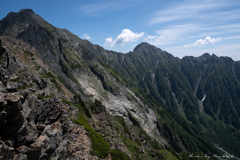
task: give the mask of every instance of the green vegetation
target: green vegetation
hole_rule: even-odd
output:
[[[20,74],[26,71],[25,69],[21,70],[19,72]]]
[[[9,81],[15,82],[19,82],[20,78],[21,77],[16,77],[18,78],[12,79]]]
[[[76,106],[78,108],[79,112],[85,113],[87,116],[87,117],[91,118],[91,113],[90,112],[83,101],[82,100],[80,95],[75,95],[74,98],[76,102],[75,104],[74,102],[74,106]]]
[[[106,69],[107,73],[111,75],[116,78],[116,81],[123,85],[124,84],[123,81],[122,76],[114,70],[108,66],[101,62],[99,63]],[[94,67],[97,68],[97,66]]]
[[[43,101],[44,102],[45,102],[45,98],[51,98],[55,96],[54,94],[46,95],[45,97],[40,94],[38,94],[37,97],[37,99],[39,99]]]
[[[36,66],[34,69],[37,71],[42,67],[40,66]],[[33,60],[33,59],[32,58],[32,60]]]
[[[111,149],[110,154],[111,152],[112,160],[130,160],[131,158],[127,155],[126,154],[121,152],[121,151],[115,149]]]
[[[28,56],[32,57],[34,54],[33,53],[28,51],[24,51],[24,55],[27,57],[30,57]]]
[[[60,39],[62,42],[67,43],[69,41],[66,39],[60,38]]]
[[[71,105],[73,104],[66,99],[62,98],[61,98],[63,102],[69,105]]]
[[[44,23],[44,27],[48,32],[53,33],[54,33],[54,27],[46,22]]]
[[[184,151],[182,145],[190,152],[219,153],[213,145],[209,142],[213,141],[227,147],[226,150],[236,155],[240,156],[238,152],[233,148],[239,148],[240,140],[239,142],[240,117],[239,119],[240,110],[238,106],[240,106],[240,62],[235,62],[229,58],[223,57],[219,58],[214,55],[210,55],[206,54],[202,57],[197,58],[191,57],[185,57],[182,59],[175,58],[166,52],[159,50],[145,50],[144,49],[124,55],[111,52],[112,59],[110,64],[107,57],[99,56],[98,60],[109,74],[123,81],[142,101],[153,109],[157,114],[159,122],[159,129],[165,131],[163,136],[169,144],[173,147],[175,151],[180,152]],[[203,105],[203,110],[199,109],[198,100],[202,100],[205,94],[206,96]],[[106,86],[110,88],[112,84],[109,80],[105,78]],[[133,96],[129,93],[125,93],[128,99],[133,101]],[[95,69],[101,74],[104,73],[99,68]],[[119,131],[122,127],[116,126]],[[131,121],[135,122],[134,116]]]
[[[134,100],[135,99],[133,95],[128,92],[126,92],[126,95],[129,100]]]
[[[25,85],[21,86],[18,86],[18,89],[26,89],[33,86],[34,85]]]
[[[139,123],[138,119],[131,114],[130,113],[129,111],[129,119],[132,121],[133,125],[137,126],[137,127],[141,128],[140,121]]]
[[[68,67],[69,63],[68,65],[63,59],[62,61],[63,65],[62,66],[63,71],[66,75],[67,77],[71,79],[71,81],[75,82],[78,88],[77,89],[79,92],[84,93],[81,88],[81,85],[72,73],[70,68]],[[66,83],[64,84],[68,86],[68,90],[69,89],[75,92],[74,89],[70,88],[72,87],[68,85],[67,82],[68,81],[64,81],[66,80],[62,78],[64,77],[59,76],[61,77],[59,77],[61,82]]]
[[[108,101],[109,100],[108,95],[108,93],[104,90],[101,94],[104,99]]]
[[[52,98],[56,95],[53,94],[49,94],[51,95],[46,95],[45,98]]]
[[[22,85],[24,86],[18,86],[18,89],[26,89],[27,87],[27,85]]]
[[[66,80],[63,76],[59,75],[57,75],[57,76],[60,81],[60,82],[65,83],[66,81]]]
[[[52,81],[56,86],[59,92],[61,88],[60,88],[59,84],[58,84],[56,79],[54,75],[50,72],[47,73],[46,76],[45,75],[42,71],[42,76],[50,78],[51,79],[51,83]]]
[[[110,147],[106,140],[104,140],[102,136],[95,131],[89,124],[84,116],[80,113],[78,115],[78,119],[73,119],[74,122],[80,125],[83,125],[85,129],[90,133],[88,135],[90,139],[91,137],[92,143],[92,154],[96,155],[101,158],[106,158],[108,155],[110,148]]]
[[[110,88],[110,90],[112,90],[114,92],[119,93],[120,91],[119,85],[118,87],[114,82],[113,82],[107,79],[104,79],[106,86]]]
[[[73,63],[69,63],[70,68],[73,69],[80,68],[82,66],[77,62]]]
[[[142,129],[140,129],[140,133],[139,137],[143,137],[146,141],[147,143],[151,145],[151,146],[157,150],[162,149],[163,149],[161,145],[155,140],[148,136],[146,132]]]
[[[122,127],[124,132],[130,134],[130,132],[126,123],[122,117],[116,117],[116,120],[117,124],[118,124]],[[118,130],[120,130],[120,128],[118,128],[119,126],[118,127],[117,125]]]
[[[135,143],[137,142],[133,142],[135,141],[129,139],[123,138],[123,142],[124,144],[128,149],[131,153],[138,153],[139,151],[139,146]]]
[[[106,158],[108,155],[110,153],[113,159],[114,160],[122,159],[125,160],[129,160],[130,158],[130,157],[118,150],[114,149],[115,150],[110,150],[110,147],[106,140],[104,140],[102,136],[95,131],[89,124],[86,119],[80,112],[85,113],[90,119],[91,117],[91,115],[88,109],[85,104],[82,100],[80,95],[75,95],[74,98],[76,102],[74,105],[75,106],[79,109],[78,119],[73,119],[73,121],[79,124],[84,126],[85,129],[89,132],[88,136],[91,138],[92,142],[92,154],[93,154],[101,158]],[[91,110],[95,110],[99,107],[101,106],[101,102],[96,100],[94,104],[91,105]],[[101,123],[98,123],[97,121],[98,126],[101,127]]]
[[[44,103],[45,101],[44,96],[43,96],[39,94],[37,95],[37,99],[39,99],[43,101]]]

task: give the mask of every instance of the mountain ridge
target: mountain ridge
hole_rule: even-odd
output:
[[[219,141],[218,135],[224,135],[228,134],[235,146],[239,145],[237,129],[238,131],[239,119],[236,113],[239,113],[239,80],[240,74],[237,70],[240,65],[228,58],[218,57],[214,55],[204,54],[199,57],[192,58],[188,56],[180,59],[147,43],[142,43],[135,47],[133,51],[126,54],[106,50],[100,46],[91,44],[91,42],[81,39],[67,30],[57,28],[39,18],[40,24],[36,23],[32,23],[20,18],[15,20],[20,22],[19,25],[4,22],[0,20],[0,35],[5,43],[12,41],[4,36],[10,36],[18,42],[20,40],[34,47],[43,61],[50,68],[46,71],[41,67],[37,72],[40,78],[47,75],[51,78],[49,82],[52,86],[51,92],[72,102],[78,101],[81,105],[87,107],[81,109],[80,113],[86,116],[88,121],[91,121],[90,114],[100,122],[104,118],[95,113],[99,112],[104,115],[102,111],[106,108],[106,113],[113,119],[118,116],[123,118],[123,130],[121,130],[126,137],[123,140],[125,148],[123,152],[134,158],[138,157],[131,151],[128,137],[134,137],[128,130],[137,126],[143,129],[146,134],[155,140],[153,144],[157,144],[155,149],[168,147],[176,151],[171,151],[172,154],[180,159],[182,155],[177,155],[173,152],[183,153],[188,152],[217,153],[217,151],[210,142],[220,142],[220,145],[226,144],[227,149],[234,152],[235,155],[238,151],[231,148],[230,143],[226,143],[227,139]],[[31,58],[30,52],[14,42],[12,46],[15,50],[10,51],[16,54],[18,50],[17,45],[26,56],[29,64],[32,64],[31,60],[36,57]],[[231,106],[224,105],[220,106],[225,108],[224,112],[216,113],[217,108],[214,103],[221,104],[227,103],[229,96],[233,102]],[[220,91],[216,92],[217,100],[211,93],[218,89],[226,91],[227,95],[222,95]],[[225,127],[224,132],[213,137],[212,132],[221,131],[221,127]],[[147,151],[147,144],[140,143],[141,145],[136,141],[137,148],[143,145],[143,149]],[[19,14],[26,12],[35,15],[29,10],[22,10]],[[231,125],[235,128],[231,132],[227,132]],[[96,123],[91,122],[91,126],[96,129]],[[81,100],[77,100],[76,95],[81,95]],[[235,88],[230,86],[230,82],[234,82]],[[77,111],[71,108],[71,111],[76,115]],[[205,94],[207,99],[201,101]],[[21,24],[25,24],[26,28],[22,28]],[[218,87],[210,87],[217,83]],[[149,154],[138,153],[142,155],[149,156]],[[38,92],[40,92],[42,88],[37,88]],[[83,120],[78,122],[82,124],[85,120]],[[89,126],[84,124],[90,131]],[[14,30],[14,34],[9,32]],[[9,52],[11,47],[7,47]],[[220,99],[225,96],[225,100]],[[101,108],[96,110],[96,106]],[[111,140],[107,140],[110,145]],[[95,108],[91,107],[92,103]],[[221,79],[218,83],[217,79]]]
[[[47,22],[38,15],[36,14],[35,13],[32,9],[21,9],[20,11],[16,13],[17,12],[10,12],[7,16],[2,19],[2,21],[7,21],[11,20],[10,21],[14,19],[15,15],[22,17],[20,19],[25,19],[23,18],[29,19],[26,17],[33,17],[34,20],[39,23],[40,22],[39,26],[44,26],[43,23]],[[146,42],[142,42],[136,46],[133,50],[133,52],[137,50],[139,47],[143,47],[144,46],[149,48],[150,46],[155,48],[156,49],[160,49],[162,51],[160,48],[155,47],[155,46],[150,44]],[[57,28],[55,29],[59,29],[64,31],[69,32],[67,29],[63,29]],[[1,33],[2,36],[5,36],[3,35],[5,34]],[[198,57],[201,57],[205,54],[202,55]],[[189,56],[185,56],[182,58],[187,57]],[[87,40],[82,40],[85,41],[89,41]],[[227,57],[229,56],[225,56],[223,57]],[[18,16],[17,19],[19,19],[19,18]],[[47,23],[49,24],[48,21]],[[53,27],[51,24],[50,25]],[[117,52],[120,53],[122,52]],[[7,34],[9,34],[8,32]],[[15,37],[14,35],[13,37]],[[79,39],[81,39],[80,37]],[[114,50],[113,52],[115,52]],[[130,53],[129,51],[128,53]],[[167,51],[166,53],[168,53]],[[122,54],[124,54],[123,52]],[[42,20],[39,20],[40,19]],[[41,22],[42,21],[44,22]]]

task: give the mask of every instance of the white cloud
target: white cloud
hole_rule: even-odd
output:
[[[127,8],[132,6],[137,3],[134,1],[128,2],[130,1],[124,0],[120,1],[103,1],[91,4],[85,5],[79,8],[82,11],[86,14],[90,16],[99,16],[105,13],[118,10],[123,10],[121,9]]]
[[[143,40],[145,41],[149,41],[154,40],[158,38],[158,36],[150,36],[152,35],[148,36],[148,37]]]
[[[234,43],[230,44],[223,44],[219,45],[216,47],[212,47],[210,48],[206,47],[202,47],[195,49],[197,48],[191,47],[185,48],[184,46],[180,46],[174,47],[165,48],[163,49],[170,53],[177,57],[182,58],[185,56],[192,56],[196,57],[200,56],[204,53],[216,54],[218,56],[229,56],[236,61],[236,60],[240,60],[240,47],[239,43]]]
[[[239,19],[240,15],[240,11],[238,10],[228,11],[224,11],[225,8],[235,6],[237,2],[239,5],[239,3],[240,2],[228,0],[230,1],[218,0],[208,0],[196,1],[186,0],[186,1],[179,3],[174,3],[176,4],[170,6],[166,9],[160,9],[162,10],[156,12],[149,20],[149,24],[151,25],[160,23],[173,22],[185,20],[190,21],[188,20],[197,21],[208,21],[212,22],[221,21],[228,21],[231,19]]]
[[[104,45],[105,47],[110,46],[113,41],[111,37],[105,39],[105,44]]]
[[[187,38],[191,37],[193,33],[197,32],[195,31],[200,31],[203,29],[198,26],[193,24],[186,24],[182,25],[172,25],[165,29],[154,31],[158,34],[154,36],[150,35],[146,38],[143,40],[153,45],[157,45],[157,46],[161,45],[174,44],[172,43],[182,42]]]
[[[152,35],[149,36],[143,40],[147,42],[150,44],[154,45],[158,45],[166,43],[166,41],[164,41],[164,38],[166,37],[162,36],[150,36]]]
[[[106,39],[105,40],[105,45],[109,45],[108,46],[110,45],[112,47],[121,45],[125,45],[125,44],[130,42],[134,42],[138,40],[142,37],[144,36],[144,32],[139,33],[135,33],[128,29],[123,29],[121,34],[117,36],[117,37],[113,42],[111,37],[110,37]]]
[[[208,36],[203,40],[204,39],[200,39],[193,43],[189,43],[186,45],[183,46],[187,48],[188,47],[200,46],[203,46],[211,44],[214,44],[221,41],[221,38],[220,37],[216,38],[212,38]]]
[[[148,19],[148,24],[157,26],[158,24],[160,30],[155,31],[156,34],[155,37],[145,39],[147,42],[157,46],[162,45],[168,45],[172,44],[179,45],[187,44],[189,42],[193,42],[197,39],[208,36],[213,37],[236,37],[236,34],[239,35],[240,29],[240,22],[239,24],[240,16],[240,10],[234,7],[239,5],[240,1],[235,1],[231,0],[227,1],[221,0],[206,0],[198,1],[187,0],[172,4],[163,9],[156,12]],[[225,11],[226,7],[231,8],[231,10],[226,10]]]
[[[92,38],[88,35],[86,34],[85,34],[80,37],[83,39],[87,39],[88,40]]]

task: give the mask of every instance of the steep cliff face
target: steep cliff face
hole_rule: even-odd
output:
[[[222,116],[224,121],[220,126],[226,128],[234,126],[229,136],[234,139],[234,143],[239,144],[238,121],[233,121],[235,115],[239,114],[238,103],[238,63],[226,58],[221,58],[207,54],[200,57],[186,57],[182,59],[176,58],[170,54],[146,43],[139,44],[133,51],[125,54],[108,51],[97,45],[93,45],[88,40],[83,40],[66,30],[54,27],[32,11],[32,10],[22,10],[18,13],[10,13],[0,22],[1,56],[1,75],[0,91],[1,109],[0,124],[4,131],[0,131],[2,151],[0,156],[17,159],[82,159],[101,158],[113,159],[117,157],[124,159],[152,159],[167,158],[186,159],[189,153],[209,154],[219,153],[210,141],[218,141],[217,135],[225,135],[226,132],[212,136],[210,134],[220,129],[211,127],[220,123],[213,103],[217,102],[210,92],[215,92],[213,76],[220,76],[216,79],[225,79],[219,83],[220,91],[226,90],[231,98],[233,106],[229,107],[219,106],[220,110],[225,109],[229,112]],[[219,91],[218,99],[227,95]],[[230,115],[230,121],[226,123],[226,115]],[[218,104],[223,104],[228,102],[222,99]],[[226,79],[233,75],[234,81]],[[234,82],[235,91],[229,82]],[[221,140],[222,144],[228,140]],[[228,74],[223,76],[223,71]],[[8,129],[10,124],[13,129]]]

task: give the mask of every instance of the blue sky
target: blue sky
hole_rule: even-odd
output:
[[[98,44],[106,49],[126,53],[133,50],[136,45],[142,42],[147,42],[156,46],[180,58],[187,55],[199,56],[205,53],[215,54],[219,56],[228,56],[236,60],[240,60],[240,0],[170,0],[166,1],[158,0],[105,0],[101,1],[97,0],[90,0],[86,1],[74,0],[69,1],[63,0],[43,0],[39,1],[33,0],[9,0],[1,3],[0,19],[4,18],[9,12],[17,12],[23,8],[31,8],[36,13],[58,28],[63,28],[67,29],[78,36],[83,39],[87,39],[94,44]]]

